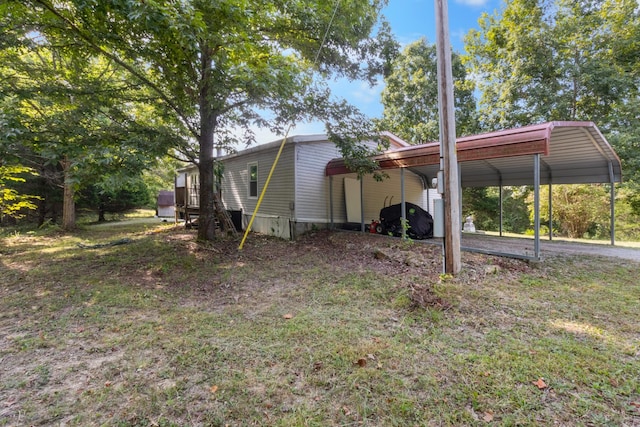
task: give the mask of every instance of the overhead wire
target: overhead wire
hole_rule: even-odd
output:
[[[237,250],[242,250],[244,245],[258,212],[274,172],[282,153],[290,132],[295,125],[292,121],[288,126],[277,153],[259,197],[256,206],[248,224],[240,244]],[[313,66],[317,65],[322,50],[325,44],[340,4],[340,0],[336,0],[333,12],[313,62]]]

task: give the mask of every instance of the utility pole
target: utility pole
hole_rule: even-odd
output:
[[[460,191],[456,145],[456,136],[452,72],[448,17],[448,7],[447,0],[435,0],[437,58],[438,95],[440,134],[440,177],[444,177],[444,231],[445,273],[458,274],[461,269],[460,243],[461,235]]]

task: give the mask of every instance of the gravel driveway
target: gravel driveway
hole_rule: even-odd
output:
[[[540,239],[540,249],[542,258],[561,255],[588,255],[612,257],[640,262],[640,248],[633,248],[618,246],[613,246],[601,243],[579,243],[557,240],[551,241],[544,239]],[[515,254],[525,256],[533,256],[534,252],[534,242],[532,238],[524,238],[502,237],[479,234],[468,234],[464,233],[462,238],[461,245],[463,250],[477,251],[477,250]]]

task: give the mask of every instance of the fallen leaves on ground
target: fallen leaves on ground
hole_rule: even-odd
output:
[[[539,378],[538,380],[533,382],[533,384],[537,386],[540,390],[546,389],[549,386],[545,383],[544,378]]]

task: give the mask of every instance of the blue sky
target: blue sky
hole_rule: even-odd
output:
[[[389,0],[389,4],[383,11],[397,39],[403,46],[425,36],[430,43],[435,43],[435,7],[434,0]],[[491,14],[502,7],[502,0],[448,0],[450,42],[454,51],[463,52],[463,38],[470,29],[478,27],[477,21],[483,12]],[[380,96],[383,86],[382,82],[376,86],[372,88],[365,82],[355,82],[337,81],[330,84],[335,95],[346,99],[370,117],[380,117],[382,113],[382,106],[380,100]],[[300,123],[291,131],[290,135],[324,133],[324,126],[320,123]],[[273,141],[284,136],[260,132],[256,135],[258,143]]]

